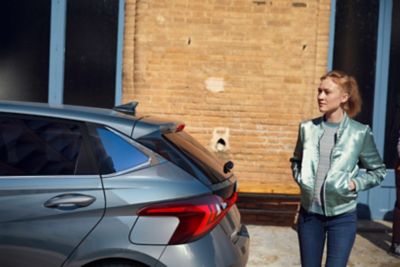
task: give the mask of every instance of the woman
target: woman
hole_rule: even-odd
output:
[[[356,236],[356,220],[357,192],[376,186],[382,181],[386,173],[386,169],[376,148],[370,127],[351,119],[361,110],[361,100],[356,79],[340,71],[331,71],[321,77],[318,92],[318,102],[319,110],[324,116],[300,123],[298,139],[293,157],[291,158],[293,175],[301,190],[301,207],[298,220],[298,233],[302,266],[306,267],[321,266],[322,257],[326,238],[327,236],[327,251],[326,266],[331,267],[346,266]],[[359,163],[366,169],[365,173],[359,175]]]

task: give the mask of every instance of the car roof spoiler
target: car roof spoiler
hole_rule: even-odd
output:
[[[184,123],[177,121],[166,120],[166,119],[148,116],[138,119],[134,126],[134,129],[132,133],[132,138],[138,138],[157,132],[164,134],[182,131],[185,127]]]

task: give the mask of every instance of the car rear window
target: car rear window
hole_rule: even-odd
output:
[[[119,135],[108,129],[101,127],[96,127],[94,132],[91,127],[90,132],[91,141],[94,146],[95,155],[101,174],[109,174],[127,170],[136,168],[141,166],[149,161],[149,156],[146,155],[141,151]]]
[[[232,175],[232,174],[223,172],[223,166],[216,157],[185,131],[179,131],[181,132],[164,134],[162,137],[149,136],[141,137],[137,141],[159,154],[191,174],[199,178],[199,170],[213,184],[218,183],[227,179]]]

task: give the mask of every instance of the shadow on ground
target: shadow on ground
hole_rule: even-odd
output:
[[[371,217],[371,213],[370,208],[366,205],[362,204],[358,204],[357,209],[359,221],[358,222],[357,233],[369,241],[377,247],[385,252],[389,251],[391,243],[392,235],[392,220],[393,216],[392,211],[385,214],[383,221],[373,221]]]

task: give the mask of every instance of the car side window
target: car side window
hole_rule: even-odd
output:
[[[149,162],[150,158],[138,148],[121,136],[113,131],[103,127],[96,127],[90,130],[90,135],[92,143],[94,147],[95,159],[96,157],[101,174],[109,174],[127,170],[136,168],[143,164]]]
[[[87,167],[87,155],[83,143],[80,125],[72,123],[50,119],[35,117],[24,117],[9,115],[0,115],[0,175],[4,176],[27,175],[65,175],[86,174],[91,171]]]

